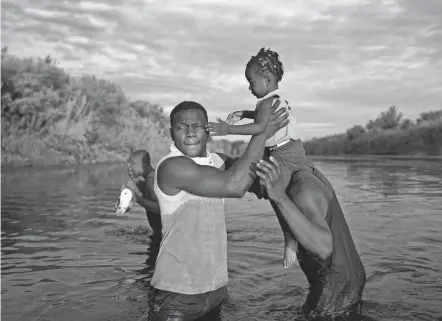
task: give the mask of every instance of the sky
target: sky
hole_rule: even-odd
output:
[[[21,56],[51,56],[58,61],[60,66],[76,76],[86,73],[118,83],[131,100],[144,100],[164,106],[167,113],[182,100],[195,100],[208,110],[210,122],[217,117],[224,119],[233,111],[255,108],[256,98],[250,94],[244,74],[246,64],[263,46],[279,53],[285,71],[280,87],[283,97],[289,102],[298,124],[298,136],[305,139],[343,132],[354,124],[363,125],[394,104],[407,118],[416,119],[422,111],[442,109],[442,1],[436,0],[266,0],[97,0],[83,1],[51,0],[2,0],[1,35],[2,46],[8,46],[9,53]],[[249,137],[228,136],[232,139]]]

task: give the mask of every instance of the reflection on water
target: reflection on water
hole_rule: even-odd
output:
[[[420,194],[423,189],[428,190],[432,190],[439,195],[442,195],[442,189],[439,188],[442,182],[442,175],[439,171],[440,166],[433,162],[393,161],[385,161],[383,162],[374,162],[360,163],[349,162],[346,171],[346,175],[353,183],[354,188],[365,188],[372,192],[378,193],[385,196],[409,194]]]
[[[152,233],[144,211],[137,206],[125,217],[116,217],[111,209],[127,173],[122,166],[106,164],[67,169],[22,169],[2,173],[2,267],[2,317],[6,320],[137,320],[148,310],[149,282],[159,242],[159,237]],[[440,234],[442,201],[442,164],[429,161],[372,160],[353,162],[315,162],[331,180],[342,203],[349,225],[367,271],[368,279],[362,306],[362,315],[350,320],[436,320],[441,314],[442,280],[442,238]],[[303,273],[297,268],[287,270],[282,268],[283,238],[276,218],[267,202],[248,196],[241,200],[226,201],[228,234],[229,282],[229,299],[221,310],[222,320],[293,320],[297,307],[305,297],[307,286]]]

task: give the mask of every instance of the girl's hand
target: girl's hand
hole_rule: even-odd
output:
[[[285,196],[285,191],[283,187],[281,177],[281,173],[279,165],[273,157],[270,158],[271,163],[263,160],[260,160],[257,165],[258,169],[257,170],[257,174],[266,187],[268,196],[270,200],[277,201]]]
[[[229,134],[229,129],[230,125],[219,118],[216,118],[218,122],[218,123],[213,122],[209,122],[207,125],[207,128],[210,133],[211,136],[224,136]]]
[[[128,212],[133,208],[134,202],[135,201],[131,200],[128,205],[126,212]]]
[[[228,115],[227,120],[226,118],[226,123],[229,123],[227,124],[232,125],[236,123],[244,118],[244,111],[236,111]]]

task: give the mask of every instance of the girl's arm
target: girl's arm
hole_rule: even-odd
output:
[[[254,123],[242,125],[230,125],[229,130],[229,134],[236,135],[258,135],[265,132],[267,126],[269,122],[271,115],[273,111],[271,104],[263,104],[261,103],[258,107]],[[244,112],[250,112],[249,110]]]
[[[253,110],[244,110],[242,116],[242,118],[254,119],[255,117],[255,111]]]

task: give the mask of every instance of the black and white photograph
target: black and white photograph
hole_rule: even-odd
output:
[[[442,321],[442,0],[147,0],[1,0],[1,321]]]

